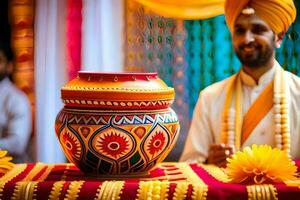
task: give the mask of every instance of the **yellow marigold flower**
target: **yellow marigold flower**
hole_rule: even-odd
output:
[[[247,146],[243,151],[239,151],[230,158],[227,159],[228,163],[226,168],[226,172],[230,179],[232,183],[257,184],[277,182],[281,182],[289,180],[295,180],[297,173],[297,168],[294,162],[290,159],[285,151],[280,150],[276,148],[272,149],[269,145],[262,145],[258,146],[254,144],[251,148]]]
[[[11,162],[10,162],[12,159],[12,157],[6,156],[7,152],[7,151],[0,150],[0,173],[5,173],[13,168],[14,164]]]

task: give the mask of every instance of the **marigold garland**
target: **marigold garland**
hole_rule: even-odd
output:
[[[258,146],[254,144],[251,148],[247,146],[243,151],[239,151],[230,158],[227,159],[228,163],[227,165],[226,172],[233,183],[256,184],[268,183],[279,182],[283,182],[289,180],[295,180],[296,178],[297,167],[296,167],[294,162],[288,156],[285,151],[276,148],[272,149],[269,145],[262,145]]]

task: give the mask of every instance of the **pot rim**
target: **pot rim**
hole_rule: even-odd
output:
[[[169,107],[173,102],[175,94],[174,88],[167,86],[164,81],[159,78],[156,72],[120,72],[116,73],[110,72],[101,72],[79,71],[77,77],[69,82],[61,88],[61,97],[65,106],[78,107],[97,107],[102,109],[106,108],[115,109],[123,108],[138,109],[161,109]]]
[[[97,72],[93,71],[81,70],[82,71],[78,71],[79,76],[81,74],[86,75],[84,74],[93,75],[125,75],[123,76],[130,75],[128,76],[137,75],[157,75],[157,72]]]
[[[149,81],[154,79],[158,79],[158,75],[157,72],[111,72],[103,72],[83,71],[79,71],[78,74],[77,79],[81,79],[89,81],[107,81],[111,82],[126,81],[131,81],[142,80]]]

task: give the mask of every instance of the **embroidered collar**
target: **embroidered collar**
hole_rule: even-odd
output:
[[[258,84],[256,84],[256,81],[249,75],[243,70],[242,69],[240,73],[242,84],[252,87],[259,86],[263,87],[270,83],[273,79],[275,74],[276,65],[278,64],[276,60],[273,66],[273,67],[263,74],[259,79]]]

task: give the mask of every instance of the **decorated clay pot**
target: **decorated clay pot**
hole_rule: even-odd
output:
[[[117,73],[119,74],[104,73],[79,72],[79,76],[62,87],[61,92],[61,96],[65,105],[58,115],[56,121],[55,127],[57,136],[67,158],[84,172],[96,175],[134,175],[146,172],[162,161],[168,154],[174,145],[178,137],[179,131],[179,122],[176,114],[170,107],[174,99],[174,89],[167,86],[162,80],[158,78],[157,73]]]

